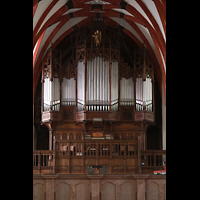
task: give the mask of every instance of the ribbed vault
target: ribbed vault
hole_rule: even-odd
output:
[[[36,88],[41,72],[42,65],[41,64],[44,57],[48,49],[51,45],[55,48],[62,50],[62,63],[65,64],[71,56],[73,48],[79,28],[83,25],[86,26],[90,26],[92,21],[95,17],[103,19],[106,26],[109,26],[120,29],[121,36],[123,39],[121,42],[123,56],[130,60],[130,58],[133,54],[132,49],[140,48],[144,45],[148,50],[154,63],[156,76],[161,89],[162,81],[163,79],[165,91],[166,94],[166,0],[108,0],[104,1],[98,0],[91,1],[87,0],[33,0],[33,99],[34,97]]]

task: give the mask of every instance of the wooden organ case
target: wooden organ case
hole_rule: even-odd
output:
[[[133,61],[133,65],[129,65],[120,54],[120,30],[104,26],[103,20],[97,22],[93,22],[91,27],[81,27],[77,34],[74,58],[66,65],[62,65],[62,52],[50,47],[47,53],[46,59],[43,63],[42,80],[41,123],[45,125],[49,128],[49,150],[55,150],[55,173],[66,174],[70,173],[85,174],[90,166],[106,166],[107,174],[124,173],[139,173],[139,152],[146,149],[146,130],[148,126],[154,122],[155,105],[154,104],[154,67],[148,52],[145,47],[135,50],[132,56]],[[97,171],[101,169],[97,167]]]

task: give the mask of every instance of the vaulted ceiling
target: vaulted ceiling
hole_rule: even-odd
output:
[[[51,45],[55,48],[58,48],[62,50],[62,57],[63,63],[65,63],[69,54],[70,48],[75,40],[75,32],[83,25],[90,24],[92,20],[97,16],[103,19],[106,26],[119,27],[125,37],[124,41],[126,44],[126,49],[131,50],[131,46],[136,46],[141,47],[144,45],[148,50],[154,62],[157,77],[160,87],[163,79],[165,93],[166,95],[166,0],[104,0],[106,1],[98,0],[38,0],[33,0],[33,98],[36,90],[37,83],[41,73],[41,62],[48,49]]]

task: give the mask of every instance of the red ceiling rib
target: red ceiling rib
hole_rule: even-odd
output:
[[[34,67],[35,60],[40,46],[42,40],[45,33],[45,30],[42,35],[40,37],[38,41],[37,46],[34,52],[33,57],[33,65]]]
[[[33,8],[38,2],[38,0],[33,0]]]
[[[155,31],[154,31],[157,36],[158,44],[164,57],[166,63],[166,51],[165,53],[164,48],[165,42],[160,29],[156,21],[153,16],[148,9],[145,4],[141,1],[136,0],[137,3],[138,1],[138,3],[144,11],[150,20],[153,25],[155,29]]]
[[[156,48],[157,45],[161,50],[160,44],[159,46],[160,42],[159,44],[157,37],[158,39],[158,36],[156,32],[146,19],[134,8],[130,5],[127,6],[127,11],[131,13],[131,14],[136,16],[141,19],[144,23],[144,24],[149,31],[154,42]],[[164,59],[166,59],[166,48],[163,50],[165,57]],[[162,69],[164,75],[165,73],[164,66],[162,66]],[[161,63],[163,62],[161,57],[159,57],[160,64]],[[160,52],[158,49],[157,52],[158,56],[160,53]],[[132,20],[132,17],[130,17],[130,20]],[[166,47],[166,45],[164,46]],[[166,64],[166,60],[165,61]],[[162,53],[162,50],[161,51]]]
[[[164,7],[164,6],[160,0],[154,0],[155,5],[159,14],[162,24],[165,34],[165,38],[166,36],[166,16],[165,18],[166,14],[166,7]]]
[[[54,21],[65,12],[68,10],[66,6],[65,5],[63,6],[55,13],[50,17],[40,30],[39,33],[37,33],[42,23],[52,8],[55,4],[55,2],[53,0],[52,2],[48,7],[41,17],[36,26],[33,32],[33,45],[34,47],[36,43],[41,34],[48,28],[51,23],[52,25]],[[52,3],[54,2],[54,4]]]
[[[33,5],[33,18],[34,16],[38,5],[37,3],[34,7]]]

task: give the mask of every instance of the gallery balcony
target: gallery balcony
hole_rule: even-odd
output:
[[[33,150],[33,174],[100,174],[138,174],[142,173],[147,174],[154,174],[154,170],[163,170],[166,165],[166,150],[139,150],[137,140],[122,141],[118,140],[97,141],[91,140],[82,141],[80,140],[68,140],[56,143],[54,150]]]

